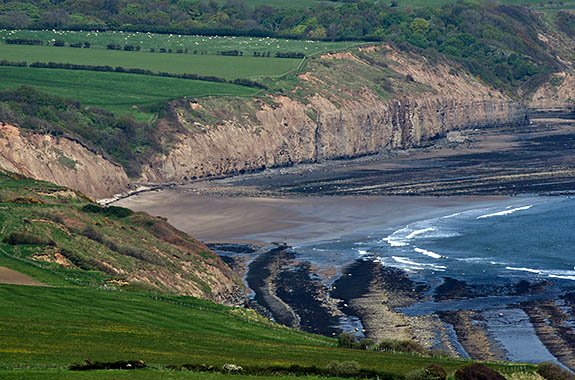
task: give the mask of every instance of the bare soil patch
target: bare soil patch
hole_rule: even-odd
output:
[[[16,271],[0,266],[0,283],[5,284],[25,285],[34,286],[49,286],[47,285],[35,280],[28,276]]]

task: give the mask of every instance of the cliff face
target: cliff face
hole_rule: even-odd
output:
[[[575,73],[571,72],[564,72],[560,73],[556,73],[550,81],[550,82],[542,86],[534,93],[530,102],[529,103],[529,107],[535,110],[551,112],[559,112],[574,108],[575,106]]]
[[[168,132],[164,143],[170,147],[166,154],[153,157],[142,169],[142,175],[137,181],[157,183],[175,182],[293,164],[374,154],[387,150],[426,145],[430,139],[440,136],[451,130],[525,122],[526,112],[522,105],[488,87],[459,68],[447,62],[431,62],[422,57],[381,45],[310,58],[306,65],[307,69],[296,78],[288,78],[282,95],[270,96],[255,99],[241,98],[206,98],[190,102],[183,100],[170,104],[171,117],[159,121],[157,127]],[[29,176],[77,189],[95,198],[105,198],[129,190],[130,181],[122,168],[69,139],[32,133],[22,134],[15,127],[3,124],[0,128],[0,167]]]
[[[34,133],[22,134],[17,127],[0,122],[0,168],[21,174],[29,177],[48,181],[80,191],[92,197],[100,198],[127,191],[129,189],[130,181],[123,169],[89,150],[80,144],[69,139]]]
[[[451,130],[471,128],[482,128],[495,125],[525,123],[526,111],[522,105],[485,86],[475,79],[463,73],[458,73],[446,65],[403,54],[384,46],[380,46],[349,53],[333,54],[314,59],[309,63],[309,71],[301,75],[298,86],[286,95],[255,100],[240,100],[235,109],[254,110],[254,117],[232,110],[222,111],[221,99],[203,99],[198,102],[175,104],[173,112],[178,123],[188,130],[179,136],[180,141],[169,154],[155,159],[149,167],[144,168],[142,180],[150,182],[179,181],[283,165],[374,154],[385,150],[419,146]]]

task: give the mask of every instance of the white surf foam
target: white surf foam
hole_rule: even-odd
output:
[[[398,247],[410,245],[406,242],[398,239],[397,240],[393,238],[393,234],[387,237],[382,239],[382,242],[385,242],[389,244],[390,246],[394,247]]]
[[[481,219],[499,216],[504,216],[512,214],[518,211],[521,211],[529,209],[533,207],[533,205],[529,205],[527,206],[523,206],[515,208],[507,209],[503,211],[478,216],[477,219]]]
[[[509,270],[522,271],[542,275],[546,275],[547,277],[552,278],[562,279],[575,281],[575,271],[569,270],[551,270],[535,269],[522,267],[518,268],[514,267],[505,267]]]
[[[432,264],[423,263],[419,263],[411,260],[405,257],[392,256],[392,259],[397,262],[402,264],[414,266],[419,267],[428,267],[440,270],[446,269],[446,267],[444,266]]]
[[[465,212],[456,212],[456,213],[444,216],[439,219],[447,219],[454,218],[461,215],[467,213]]]
[[[542,270],[529,268],[521,267],[512,267],[508,266],[504,269],[515,271],[521,271],[533,273],[538,274],[542,274]]]
[[[417,236],[423,234],[427,232],[435,231],[435,228],[431,227],[427,227],[427,228],[416,230],[415,230],[407,235],[406,238],[407,239],[412,239]]]
[[[368,253],[367,251],[358,249],[358,253],[363,256],[363,255],[367,255]]]
[[[549,274],[548,277],[553,278],[563,279],[575,281],[575,276],[571,276],[559,275]]]
[[[434,252],[423,249],[416,247],[413,249],[417,252],[430,257],[437,259],[442,258],[442,256]]]

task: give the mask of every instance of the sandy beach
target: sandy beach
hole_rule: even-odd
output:
[[[495,197],[403,197],[399,196],[365,197],[330,197],[276,198],[220,197],[193,194],[177,188],[146,192],[118,201],[114,204],[140,211],[145,211],[153,215],[167,217],[171,224],[199,239],[207,242],[240,241],[257,241],[267,243],[280,241],[289,244],[307,243],[322,240],[336,239],[340,236],[373,226],[391,228],[422,219],[446,215],[471,209],[520,204],[525,203],[525,198]]]

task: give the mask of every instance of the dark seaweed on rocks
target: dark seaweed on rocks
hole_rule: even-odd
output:
[[[310,268],[310,263],[305,262],[297,266],[291,270],[286,270],[280,273],[275,283],[277,295],[284,301],[291,306],[300,318],[300,328],[306,331],[330,336],[339,333],[341,330],[335,327],[338,323],[338,318],[331,314],[328,309],[324,306],[322,300],[325,300],[327,291],[324,285],[319,280],[311,278],[312,272]]]
[[[298,323],[297,317],[289,307],[280,299],[275,294],[272,288],[271,283],[279,273],[283,264],[295,257],[293,253],[288,251],[285,246],[280,246],[260,255],[249,265],[249,270],[246,279],[248,285],[255,293],[254,301],[269,311],[277,322],[292,327],[297,327]]]

